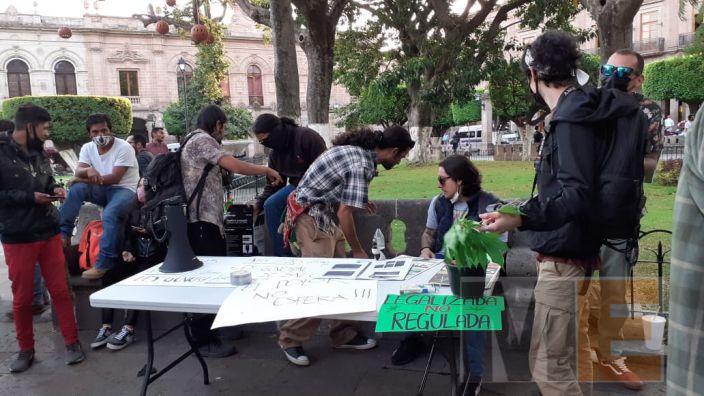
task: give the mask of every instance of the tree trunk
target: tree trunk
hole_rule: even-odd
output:
[[[309,29],[309,34],[301,45],[307,57],[308,69],[308,81],[306,97],[306,102],[309,124],[327,124],[329,121],[329,106],[333,75],[334,31],[331,35],[321,31],[316,32]]]
[[[276,110],[279,116],[284,116],[299,120],[301,114],[300,99],[299,76],[297,64],[294,23],[292,13],[291,0],[270,1],[270,12],[272,24],[272,39],[274,48],[276,103]]]
[[[533,139],[529,131],[528,125],[524,125],[519,128],[519,134],[521,138],[522,144],[522,160],[524,161],[531,160],[531,152]]]
[[[687,104],[691,115],[695,115],[698,111],[701,105],[701,102],[686,102]]]
[[[599,41],[600,45],[599,52],[602,63],[606,63],[611,54],[620,49],[629,48],[633,48],[633,31],[632,27],[633,19],[642,4],[643,0],[582,0],[581,2],[590,13],[592,17],[597,23]]]
[[[408,159],[413,164],[427,164],[432,162],[431,148],[429,144],[432,128],[433,117],[432,106],[424,102],[415,95],[411,95],[411,103],[409,109],[409,131],[413,140],[415,141],[415,145],[409,154]]]

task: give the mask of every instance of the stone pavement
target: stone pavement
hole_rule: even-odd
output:
[[[265,395],[414,395],[425,363],[422,359],[403,367],[390,366],[390,355],[399,337],[385,335],[380,340],[378,348],[370,351],[332,350],[325,336],[319,335],[306,346],[314,364],[307,368],[297,368],[287,362],[276,345],[275,333],[259,331],[247,332],[244,338],[236,342],[240,353],[227,359],[207,359],[211,381],[210,385],[203,385],[200,366],[195,358],[190,357],[150,386],[150,395],[213,395],[220,394]],[[63,347],[60,335],[52,326],[49,311],[35,319],[36,361],[29,371],[18,375],[9,374],[8,367],[17,350],[14,333],[14,325],[3,315],[11,306],[11,295],[4,258],[0,255],[0,353],[0,395],[139,395],[141,380],[135,376],[146,360],[146,345],[143,332],[137,334],[138,339],[135,344],[121,351],[115,352],[108,350],[90,351],[88,347],[94,335],[94,331],[83,331],[80,335],[87,352],[87,359],[77,366],[67,367],[63,361]],[[502,378],[508,371],[508,381],[486,383],[482,389],[482,395],[539,395],[537,388],[531,381],[527,371],[526,350],[502,348],[500,353],[490,354],[486,367],[491,378]],[[156,344],[156,367],[160,368],[185,350],[182,332],[177,331]],[[435,361],[426,389],[425,395],[449,394],[448,365],[439,357]],[[594,395],[662,395],[666,387],[660,382],[647,383],[645,390],[638,392],[628,391],[615,384],[596,384]],[[659,370],[655,367],[638,367],[639,370]],[[494,350],[498,350],[498,345],[494,342]]]

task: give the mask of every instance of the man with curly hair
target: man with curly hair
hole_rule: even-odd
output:
[[[646,119],[634,97],[610,89],[606,95],[592,87],[578,87],[585,73],[577,69],[580,53],[573,37],[561,32],[546,32],[535,40],[526,50],[522,59],[522,66],[535,101],[551,111],[546,120],[546,131],[536,177],[539,194],[521,206],[521,216],[516,216],[494,212],[481,215],[486,231],[505,232],[519,227],[526,231],[532,249],[537,253],[538,279],[535,288],[535,309],[529,358],[529,364],[532,375],[543,395],[579,395],[591,393],[592,368],[589,346],[586,296],[591,272],[599,269],[599,254],[604,232],[596,226],[593,211],[598,208],[600,172],[599,156],[606,151],[608,139],[602,138],[597,128],[625,116],[632,116],[645,135]]]
[[[376,174],[377,163],[389,170],[406,157],[415,144],[407,130],[399,125],[386,128],[383,132],[366,129],[344,133],[333,140],[333,147],[322,154],[311,164],[297,187],[288,198],[284,240],[288,241],[292,226],[295,230],[296,241],[302,257],[345,257],[345,240],[350,244],[353,257],[367,259],[367,255],[358,238],[352,212],[362,210],[374,211],[375,207],[368,199],[368,186]],[[279,344],[288,360],[298,366],[307,366],[311,363],[301,345],[315,333],[321,321],[318,317],[288,320],[280,329]],[[331,325],[330,335],[334,348],[364,350],[375,348],[376,341],[363,335],[357,330],[354,322],[334,320]]]

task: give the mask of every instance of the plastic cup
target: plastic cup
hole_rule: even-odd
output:
[[[662,343],[666,321],[666,318],[656,315],[642,315],[642,321],[645,339],[645,345],[647,349],[658,351],[662,349]]]

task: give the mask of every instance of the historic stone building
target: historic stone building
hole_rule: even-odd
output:
[[[69,94],[123,96],[132,101],[136,129],[151,128],[150,124],[161,124],[162,114],[168,104],[178,99],[178,92],[183,89],[183,74],[178,72],[177,62],[182,58],[194,67],[197,49],[188,38],[183,38],[176,34],[173,27],[168,35],[157,34],[154,24],[145,28],[140,20],[132,18],[85,14],[83,18],[60,18],[40,15],[20,14],[11,6],[4,13],[0,13],[0,100],[16,96]],[[255,113],[275,111],[276,103],[273,68],[273,47],[264,41],[262,32],[240,9],[235,8],[227,22],[224,44],[229,65],[228,80],[222,84],[223,92],[233,105],[247,107]],[[307,64],[305,56],[299,48],[298,65],[300,76],[300,98],[302,106],[302,123],[306,122],[305,99],[307,80]],[[351,98],[342,87],[333,86],[330,107],[348,104]],[[57,31],[63,26],[69,26],[74,34],[68,39],[59,38]]]

